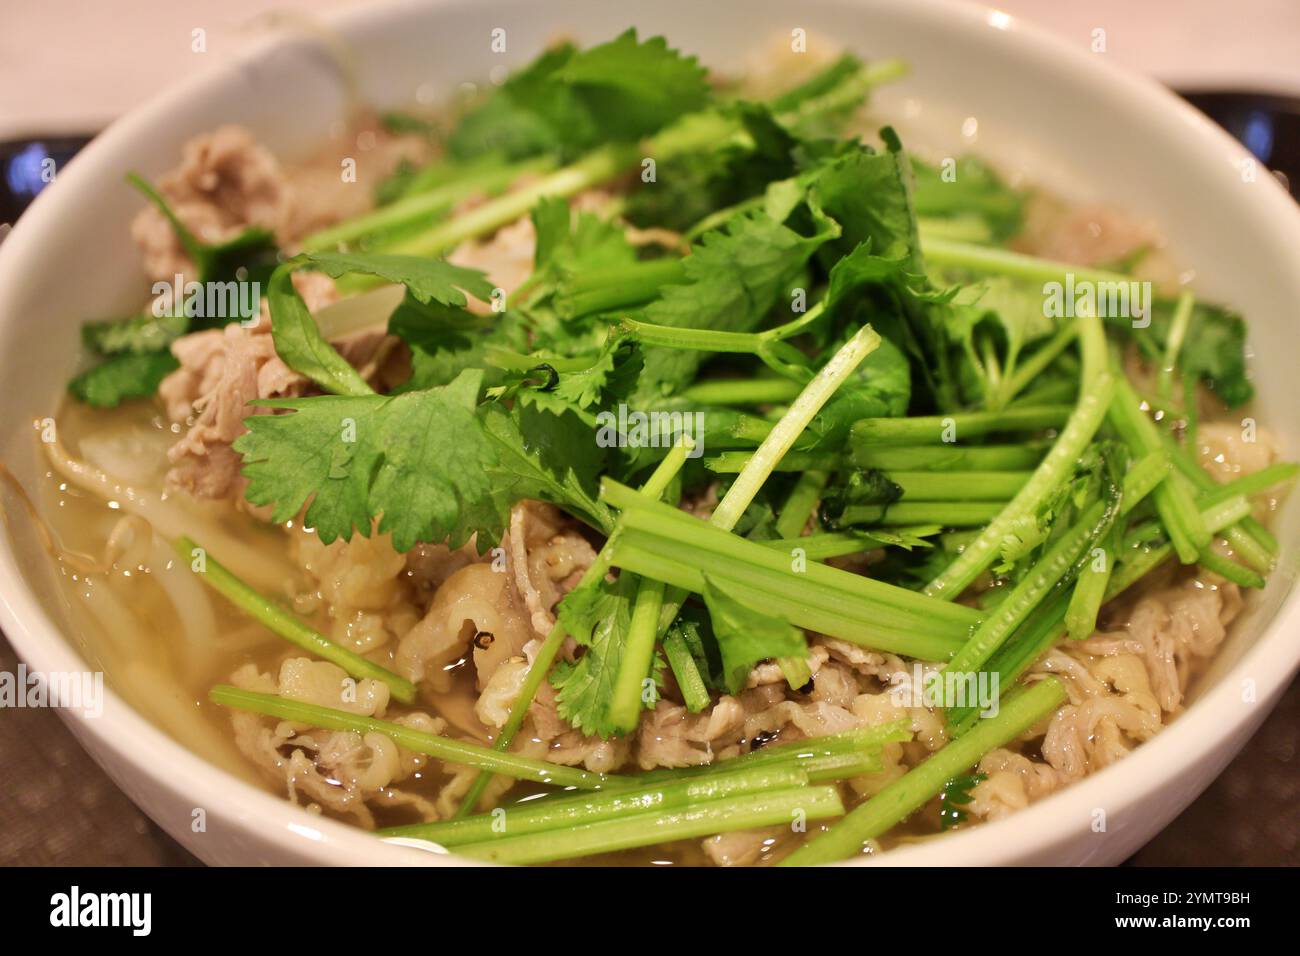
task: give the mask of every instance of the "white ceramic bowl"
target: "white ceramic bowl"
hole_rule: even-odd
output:
[[[878,113],[904,130],[926,127],[935,145],[979,152],[1028,172],[1073,199],[1099,199],[1162,225],[1178,262],[1196,272],[1196,289],[1239,308],[1250,320],[1259,416],[1294,454],[1299,445],[1300,376],[1294,374],[1300,334],[1293,312],[1300,297],[1300,212],[1266,172],[1250,183],[1241,173],[1248,156],[1220,130],[1161,88],[1001,14],[971,6],[904,0],[806,0],[797,7],[774,0],[707,4],[686,0],[627,5],[585,0],[554,2],[449,0],[369,9],[337,21],[356,53],[363,90],[374,103],[397,106],[413,101],[419,88],[445,95],[466,79],[483,79],[493,65],[523,63],[558,32],[595,42],[634,25],[699,55],[712,67],[738,69],[755,46],[798,27],[868,57],[903,56],[915,67],[911,77],[877,97]],[[140,200],[121,184],[126,169],[156,174],[173,164],[183,141],[222,122],[241,122],[281,156],[302,155],[343,116],[344,94],[330,61],[307,40],[260,41],[234,64],[182,83],[108,129],[61,173],[0,249],[0,450],[22,479],[32,483],[39,469],[30,422],[51,412],[77,360],[79,321],[137,306],[145,289],[126,227]],[[893,864],[1116,863],[1141,846],[1205,788],[1267,715],[1300,662],[1300,600],[1289,594],[1296,574],[1300,505],[1294,500],[1279,518],[1285,558],[1263,594],[1255,597],[1189,710],[1132,756],[1007,820],[885,855]],[[103,717],[90,720],[62,711],[80,741],[136,803],[185,846],[209,863],[464,863],[382,843],[359,831],[306,813],[217,769],[184,749],[110,693]],[[0,625],[32,669],[53,672],[85,669],[41,558],[14,552],[8,537],[0,545]],[[490,30],[506,29],[508,53],[489,52]],[[966,116],[978,119],[978,141],[963,141],[959,131]],[[194,807],[207,810],[206,833],[190,830]]]

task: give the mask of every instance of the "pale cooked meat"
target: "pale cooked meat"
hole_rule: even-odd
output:
[[[410,807],[425,821],[439,818],[435,805],[418,794],[393,787],[423,770],[430,758],[400,747],[384,734],[324,731],[243,711],[234,711],[231,716],[236,745],[245,756],[282,787],[291,801],[304,803],[307,809],[347,818],[368,829],[376,826],[371,806]],[[351,681],[342,669],[328,662],[292,657],[281,663],[278,679],[248,663],[230,678],[235,686],[368,716],[383,717],[389,701],[388,686],[376,680]],[[436,734],[445,731],[445,720],[414,711],[394,718],[396,722],[413,729]]]
[[[212,132],[192,138],[183,147],[180,165],[159,179],[156,185],[178,218],[201,242],[218,243],[230,239],[250,227],[264,227],[280,237],[290,217],[291,195],[283,170],[274,156],[256,142],[247,128],[225,124]],[[177,273],[193,279],[193,267],[167,218],[151,205],[138,214],[132,224],[131,235],[140,249],[144,270],[151,280],[171,281]]]

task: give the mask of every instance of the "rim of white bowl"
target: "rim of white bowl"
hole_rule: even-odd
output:
[[[1259,714],[1244,710],[1229,720],[1236,685],[1247,674],[1255,680],[1261,704],[1274,702],[1300,663],[1300,646],[1288,648],[1284,634],[1300,625],[1300,593],[1293,587],[1252,648],[1181,716],[1128,757],[1006,818],[943,836],[941,840],[896,848],[875,858],[859,857],[836,865],[946,865],[958,860],[967,863],[1004,863],[1045,854],[1086,827],[1091,809],[1103,804],[1111,814],[1121,814],[1167,778],[1219,746]],[[147,777],[151,785],[180,798],[202,787],[206,802],[254,836],[308,861],[325,864],[482,865],[479,861],[391,845],[342,822],[320,817],[253,785],[197,756],[134,710],[115,691],[106,687],[105,716],[93,720],[61,709],[61,716]],[[1099,66],[1092,57],[1052,33],[989,7],[949,0],[904,3],[899,0],[831,0],[837,5],[893,7],[905,16],[959,21],[969,29],[1000,32],[1019,55],[1048,71],[1069,71],[1122,111],[1141,111],[1164,135],[1192,139],[1235,169],[1251,155],[1216,125],[1157,82],[1122,69]],[[18,267],[20,250],[38,248],[63,217],[76,211],[63,198],[75,195],[59,184],[76,179],[79,167],[132,144],[138,131],[219,77],[232,74],[283,44],[303,41],[280,35],[259,38],[225,64],[191,78],[109,125],[61,174],[59,182],[39,196],[0,251],[0,288]],[[84,670],[84,661],[41,607],[25,581],[7,537],[0,548],[0,624],[20,657],[35,671]],[[1300,217],[1286,192],[1275,182],[1249,194],[1250,214],[1300,248]],[[462,0],[405,0],[381,7],[348,11],[330,18],[344,33],[381,29],[388,20],[406,18],[412,10],[457,5]]]

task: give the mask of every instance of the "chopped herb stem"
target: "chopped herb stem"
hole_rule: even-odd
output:
[[[669,630],[662,640],[663,651],[672,670],[684,703],[690,713],[698,713],[707,708],[711,702],[710,695],[688,646],[682,636],[674,630]]]
[[[810,520],[829,478],[829,473],[811,468],[801,474],[787,498],[775,523],[775,533],[782,538],[795,538],[801,535]]]
[[[395,827],[379,831],[380,837],[412,837],[432,841],[449,848],[472,842],[493,840],[538,832],[550,831],[607,819],[625,817],[651,810],[664,811],[688,807],[696,803],[740,795],[801,786],[809,782],[807,774],[793,766],[756,767],[735,772],[696,776],[674,781],[670,777],[661,783],[522,802],[504,807],[491,813],[450,820]]]
[[[1034,515],[1048,495],[1062,484],[1073,468],[1077,458],[1091,441],[1104,418],[1114,393],[1115,380],[1107,367],[1105,337],[1099,320],[1094,316],[1080,316],[1078,320],[1080,344],[1083,356],[1082,390],[1077,404],[1052,448],[1017,495],[985,528],[979,537],[968,545],[950,565],[926,586],[925,594],[955,600],[993,561],[1004,538],[1024,515]]]
[[[1044,455],[1046,448],[1037,444],[970,446],[951,444],[904,446],[876,446],[852,436],[850,440],[850,459],[857,467],[874,468],[886,471],[1014,471],[1034,467]]]
[[[976,672],[1023,621],[1070,573],[1089,542],[1096,539],[1098,522],[1104,519],[1107,504],[1099,501],[1087,509],[1069,531],[1052,544],[1034,567],[1027,572],[1007,597],[1000,602],[948,664],[948,669],[962,675]]]
[[[358,654],[331,641],[286,610],[265,598],[238,578],[191,538],[184,536],[175,541],[175,548],[183,563],[195,568],[201,556],[201,570],[195,571],[203,581],[241,610],[276,634],[298,647],[338,666],[353,678],[378,680],[387,685],[393,697],[406,704],[415,701],[416,690],[411,682]]]
[[[758,378],[752,379],[718,380],[699,382],[681,391],[680,396],[685,400],[705,405],[755,405],[787,403],[797,397],[803,387],[800,383],[784,378]]]
[[[883,445],[954,445],[967,439],[1003,432],[1034,431],[1060,427],[1068,421],[1075,407],[1066,405],[1009,408],[995,412],[975,412],[901,418],[869,418],[858,421],[852,427],[850,440],[855,449]]]
[[[519,779],[585,790],[591,790],[618,785],[627,785],[629,778],[600,774],[512,754],[503,753],[491,748],[413,729],[397,723],[307,703],[275,695],[249,691],[226,685],[218,685],[209,692],[210,700],[220,705],[301,723],[322,729],[363,734],[373,732],[387,736],[400,746],[441,760]]]
[[[967,733],[950,742],[903,776],[849,813],[840,823],[806,843],[781,862],[783,866],[810,865],[833,862],[862,852],[866,841],[878,838],[941,792],[948,781],[977,764],[984,754],[1015,739],[1064,703],[1067,697],[1064,685],[1053,676],[1008,696],[1001,703],[997,716],[985,719]]]
[[[457,847],[460,853],[494,862],[522,865],[557,861],[750,828],[790,824],[801,820],[814,821],[842,815],[845,811],[837,790],[830,786],[806,786],[710,801],[675,810],[647,812],[613,820],[578,825],[570,828],[467,844]]]

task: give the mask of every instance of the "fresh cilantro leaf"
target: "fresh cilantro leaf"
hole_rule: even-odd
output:
[[[571,157],[603,142],[638,139],[654,132],[684,114],[702,108],[711,97],[704,71],[695,60],[669,48],[662,36],[639,42],[633,29],[609,42],[581,51],[567,44],[548,50],[525,69],[512,75],[487,101],[464,116],[450,137],[449,148],[454,156],[463,159],[498,150],[515,159],[548,151]]]
[[[1246,358],[1246,326],[1241,317],[1230,309],[1197,301],[1178,358],[1178,368],[1194,373],[1228,406],[1235,407],[1250,401],[1255,392],[1248,376]],[[1133,341],[1148,360],[1158,363],[1162,360],[1172,321],[1174,303],[1169,300],[1158,300],[1152,303],[1151,326],[1145,329],[1135,329],[1128,318],[1109,319],[1110,327]]]
[[[642,352],[636,342],[630,339],[611,335],[591,366],[581,371],[560,373],[554,392],[556,397],[581,409],[586,409],[603,403],[606,399],[626,396],[635,384],[643,366]]]
[[[327,342],[292,282],[293,263],[286,263],[274,272],[268,284],[268,296],[272,325],[272,334],[277,354],[286,365],[310,379],[328,392],[348,396],[365,396],[374,392],[356,370]]]
[[[709,610],[713,633],[719,649],[724,684],[730,693],[737,693],[744,688],[748,674],[757,663],[767,659],[785,657],[806,657],[808,650],[804,633],[786,621],[751,609],[710,578],[705,577],[702,595]]]
[[[508,410],[499,402],[486,403],[479,412],[484,435],[493,450],[493,459],[488,469],[498,509],[507,514],[512,503],[526,498],[551,502],[607,534],[615,523],[608,507],[599,500],[599,478],[607,469],[606,451],[595,443],[593,427],[568,408],[541,404],[525,391],[513,409]]]
[[[559,662],[552,671],[550,679],[555,690],[558,715],[585,734],[608,737],[615,731],[608,717],[608,709],[625,649],[630,619],[631,598],[634,593],[634,575],[624,575],[614,582],[601,581],[575,589],[567,594],[558,607],[557,615],[569,633],[584,650],[575,662]]]
[[[394,547],[404,552],[419,542],[448,542],[457,548],[478,531],[497,539],[505,520],[489,470],[497,461],[496,451],[475,414],[482,373],[468,370],[447,386],[397,395],[320,396],[255,403],[290,414],[252,415],[244,421],[249,430],[235,441],[234,449],[244,456],[248,501],[258,505],[271,505],[273,522],[286,522],[310,502],[304,520],[326,544],[359,531],[367,536],[376,517],[379,533],[392,532]]]
[[[486,360],[486,350],[492,346],[514,349],[526,346],[526,331],[511,313],[480,317],[458,308],[437,303],[423,304],[408,294],[389,317],[388,332],[404,341],[411,350],[412,375],[398,390],[407,391],[448,384],[467,368],[484,368],[486,385],[490,387],[499,383],[501,376]]]
[[[682,114],[699,110],[710,99],[705,70],[694,57],[686,57],[669,47],[661,35],[639,42],[635,29],[630,29],[613,40],[590,48],[571,57],[558,72],[558,79],[575,89],[590,113],[608,133],[619,139],[635,140],[658,130]]]
[[[939,812],[941,829],[947,831],[965,822],[968,816],[967,808],[971,802],[973,789],[986,778],[986,774],[978,773],[958,775],[946,783],[941,794]]]
[[[854,470],[845,479],[823,494],[819,511],[819,519],[824,527],[830,530],[841,530],[846,509],[853,506],[870,505],[887,505],[896,501],[902,496],[902,489],[887,477],[885,472],[876,469]]]
[[[312,252],[303,254],[294,261],[299,264],[310,263],[336,279],[346,274],[358,273],[376,276],[390,282],[404,285],[411,296],[422,304],[438,303],[447,306],[462,308],[467,305],[467,294],[485,302],[490,301],[494,287],[483,271],[455,265],[445,260],[416,256],[376,253]]]
[[[1019,232],[1022,225],[1024,200],[1021,194],[1010,188],[982,161],[973,157],[963,157],[947,171],[912,158],[912,165],[915,177],[914,205],[918,216],[935,218],[976,217],[987,225],[993,239],[1005,240]]]
[[[707,689],[714,691],[725,691],[720,651],[712,631],[707,610],[697,604],[686,604],[670,629],[680,637],[688,650]]]
[[[547,50],[526,67],[513,73],[487,100],[461,117],[448,139],[448,149],[455,159],[466,160],[497,153],[516,159],[547,152],[570,154],[578,151],[578,144],[594,143],[599,137],[592,120],[571,89],[558,80],[557,73],[578,51],[572,44],[565,43]],[[574,146],[566,146],[566,137],[572,137]]]
[[[809,257],[834,233],[832,224],[807,237],[758,211],[731,219],[723,228],[706,234],[684,261],[686,282],[665,287],[659,299],[645,307],[638,316],[646,322],[667,326],[741,332],[755,330],[766,315],[786,294],[788,281],[802,270]],[[636,392],[638,407],[647,407],[691,381],[702,360],[701,353],[681,349],[653,348],[646,350],[644,371]]]
[[[908,188],[910,169],[896,134],[886,126],[880,132],[887,148],[882,153],[864,147],[841,153],[828,162],[812,180],[809,195],[810,205],[839,224],[842,235],[835,241],[827,244],[820,254],[823,260],[836,261],[866,242],[877,256],[889,259],[903,259],[912,273],[921,274],[916,220]]]
[[[129,172],[126,180],[144,195],[168,220],[188,258],[194,263],[197,272],[196,281],[201,283],[235,281],[265,282],[279,263],[279,253],[274,236],[269,230],[259,227],[250,227],[228,240],[216,244],[206,243],[198,239],[179,218],[159,190],[138,174]]]
[[[101,408],[115,407],[127,399],[153,395],[164,377],[179,367],[179,363],[166,349],[150,352],[125,352],[115,355],[72,379],[68,386],[70,393],[86,404]]]
[[[560,197],[548,197],[539,201],[532,214],[537,236],[534,271],[541,272],[549,268],[558,279],[582,270],[596,270],[632,264],[636,261],[636,250],[628,243],[624,230],[617,223],[585,211],[572,212],[566,200]]]
[[[147,311],[132,316],[116,319],[86,322],[82,326],[81,332],[83,345],[89,350],[100,355],[113,355],[125,353],[138,354],[152,353],[167,349],[171,342],[189,330],[189,318],[183,315],[165,315],[158,317]]]
[[[797,172],[796,153],[800,143],[776,119],[768,108],[760,104],[740,102],[724,107],[723,113],[734,118],[748,134],[747,140],[725,140],[715,149],[672,157],[659,164],[654,181],[638,184],[628,197],[626,213],[632,222],[644,226],[655,226],[683,231],[716,211],[731,207],[763,194],[773,180],[783,180]]]

